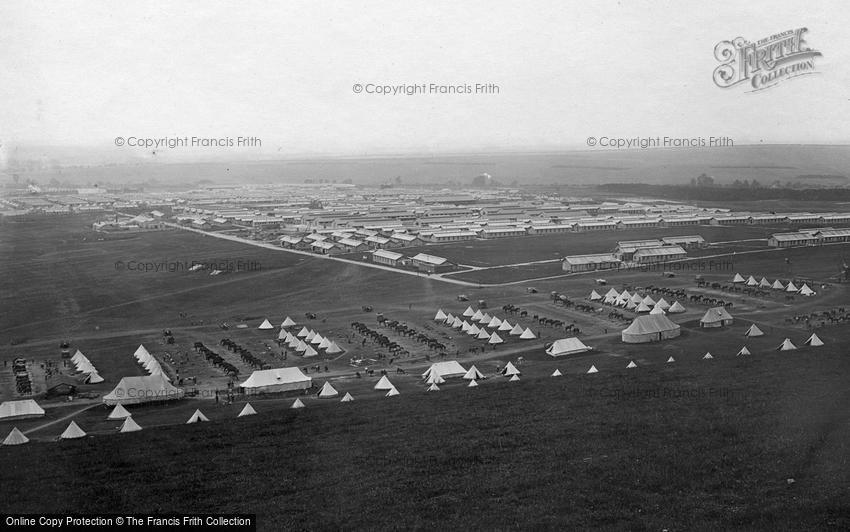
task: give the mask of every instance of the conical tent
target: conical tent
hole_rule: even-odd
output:
[[[598,373],[598,371],[594,364],[592,365],[587,372],[587,374],[591,374]]]
[[[670,304],[663,298],[660,298],[656,304],[656,306],[660,307],[661,309],[666,311],[670,308]]]
[[[515,374],[511,376],[512,377],[508,380],[511,382],[515,382],[520,380],[520,379],[519,375]]]
[[[521,372],[511,363],[513,362],[508,362],[505,367],[502,371],[502,375],[509,376],[521,374]]]
[[[559,369],[556,369],[552,374],[551,376],[554,377],[562,376],[562,374]]]
[[[642,302],[648,306],[651,307],[655,305],[656,301],[652,299],[649,295],[648,295],[643,298]]]
[[[743,356],[750,355],[751,353],[746,346],[743,346],[736,355],[737,356]]]
[[[323,398],[327,398],[334,397],[338,396],[338,392],[330,383],[326,381],[323,386],[318,395],[318,397]]]
[[[732,281],[734,283],[742,283],[746,282],[746,279],[738,273],[736,273]]]
[[[470,380],[475,380],[479,379],[484,378],[484,375],[477,369],[475,365],[472,365],[463,377],[463,379]]]
[[[305,342],[310,343],[315,337],[317,333],[315,331],[311,330],[310,330],[307,335],[304,339]]]
[[[815,295],[815,293],[807,284],[803,284],[799,291],[799,294],[804,296],[808,296]]]
[[[518,336],[523,334],[524,330],[520,325],[518,322],[511,330],[509,334],[509,335],[514,336]]]
[[[795,350],[798,348],[789,340],[791,339],[786,338],[781,345],[777,348],[780,351]]]
[[[625,290],[617,296],[617,300],[623,301],[630,300],[632,296],[627,290]]]
[[[468,332],[469,330],[472,326],[465,320],[462,322],[461,331],[464,332]]]
[[[312,357],[318,355],[318,353],[313,347],[309,346],[308,345],[304,351],[303,356],[303,357],[308,358],[308,357]]]
[[[649,314],[654,315],[663,315],[667,313],[660,307],[660,306],[656,304],[649,313]]]
[[[637,308],[638,306],[637,304],[630,300],[626,302],[625,303],[625,308],[629,310],[633,310]]]
[[[468,385],[468,387],[475,387],[479,386],[476,380],[471,380]]]
[[[131,414],[121,404],[117,404],[112,410],[110,414],[108,415],[107,419],[112,420],[125,419],[131,416]]]
[[[310,343],[314,345],[318,345],[321,344],[324,339],[321,335],[317,333],[310,342]]]
[[[747,280],[746,285],[749,286],[756,286],[758,285],[758,281],[751,275]]]
[[[124,433],[133,432],[142,430],[142,428],[134,421],[132,417],[127,417],[120,428],[119,432]]]
[[[330,346],[326,349],[326,353],[329,354],[336,354],[341,353],[344,351],[333,341],[332,340]]]
[[[330,347],[331,345],[331,341],[326,337],[322,339],[322,341],[318,344],[317,348],[320,349],[326,349]]]
[[[616,298],[620,295],[619,294],[614,288],[610,288],[608,292],[606,292],[605,297],[608,298]]]
[[[458,329],[462,327],[465,322],[458,317],[455,317],[454,322],[453,320],[452,328]]]
[[[627,369],[632,369],[637,368],[637,365],[633,362],[635,361],[630,361],[628,365],[627,364]]]
[[[670,356],[667,361],[667,363],[671,363],[675,362],[675,360],[673,356]]]
[[[675,301],[669,308],[667,311],[669,313],[682,313],[686,311],[685,307],[681,305],[678,301]]]
[[[814,333],[805,341],[805,344],[810,346],[815,347],[823,346],[824,344],[822,340]]]
[[[535,339],[536,337],[533,333],[530,328],[526,328],[522,334],[520,335],[520,339]]]
[[[592,301],[597,301],[602,299],[602,296],[597,292],[593,289],[591,293],[588,298],[588,299]]]
[[[274,328],[272,324],[270,323],[268,319],[265,319],[258,327],[258,329],[265,330]]]
[[[385,374],[376,384],[374,388],[376,390],[390,390],[394,387]]]
[[[471,307],[472,306],[468,306],[466,310],[462,313],[462,316],[467,317],[469,317],[474,316],[475,312]]]
[[[509,320],[504,320],[500,325],[497,330],[500,331],[507,332],[511,331],[513,327],[508,321]]]
[[[307,350],[309,346],[307,344],[304,340],[300,340],[298,344],[295,348],[296,352],[302,353],[306,351]]]
[[[431,371],[426,381],[427,384],[440,384],[445,383],[445,379],[436,371]]]
[[[798,289],[794,284],[793,282],[789,282],[785,289],[786,292],[796,292],[799,290]]]
[[[278,340],[282,340],[283,341],[288,342],[290,338],[290,336],[289,332],[284,329],[281,329],[278,334]]]
[[[476,336],[482,331],[474,324],[470,326],[471,327],[467,330],[467,334],[471,336]]]
[[[134,353],[134,356],[138,359],[142,359],[142,358],[146,359],[151,356],[150,355],[150,354],[144,346],[144,345],[140,344],[140,345]]]
[[[304,403],[299,399],[301,398],[296,398],[296,399],[293,403],[290,408],[293,409],[298,409],[303,408],[305,407]]]
[[[295,335],[299,338],[303,338],[307,336],[309,334],[310,330],[305,326],[303,326],[301,330]]]
[[[485,340],[490,338],[490,334],[486,331],[487,330],[483,328],[479,330],[479,334],[475,337],[477,337],[477,339],[485,339]]]
[[[249,404],[251,403],[246,403],[244,407],[237,417],[242,417],[252,415],[256,415],[257,413],[254,408]]]
[[[631,302],[636,304],[636,305],[643,301],[643,297],[641,296],[636,292],[637,293],[634,293],[630,299]]]
[[[24,434],[19,431],[15,426],[3,442],[3,445],[20,445],[29,442],[29,440]]]
[[[193,414],[185,424],[191,424],[199,422],[206,422],[210,420],[197,408]]]
[[[394,387],[393,387],[385,394],[387,395],[384,396],[389,397],[400,395],[399,394],[398,390]]]
[[[432,383],[427,389],[427,391],[439,391],[440,389],[437,383]]]
[[[639,305],[635,308],[635,312],[640,313],[650,312],[652,309],[651,307],[647,305],[644,301],[641,301]]]
[[[488,344],[500,344],[504,342],[504,340],[495,332],[493,332],[489,339]]]
[[[284,328],[292,327],[293,326],[297,323],[288,316],[286,316],[286,317],[282,323],[281,322],[281,327]]]
[[[479,308],[471,317],[471,320],[478,322],[483,316],[483,313],[482,313]]]
[[[286,345],[290,348],[297,348],[297,346],[303,341],[294,335],[290,335],[290,339]]]
[[[493,316],[489,322],[487,323],[487,327],[490,328],[495,328],[500,326],[501,325],[501,321],[498,317],[494,316]]]
[[[706,354],[701,358],[706,359],[712,359],[714,358],[711,354],[710,352],[706,352]]]
[[[436,314],[434,318],[435,321],[444,321],[447,317],[447,316],[443,311],[442,309],[439,309]]]
[[[350,393],[346,392],[346,393],[340,402],[349,402],[354,401],[354,399],[352,395]]]
[[[86,436],[86,433],[72,420],[64,432],[60,435],[60,439],[76,439],[81,438]]]
[[[771,284],[765,277],[761,277],[763,278],[759,281],[759,287],[762,288],[771,288]]]
[[[784,290],[784,286],[782,282],[778,279],[776,280],[775,280],[771,287],[776,290]]]
[[[747,331],[746,330],[745,336],[750,337],[759,337],[764,335],[764,333],[758,328],[756,324],[752,324]]]

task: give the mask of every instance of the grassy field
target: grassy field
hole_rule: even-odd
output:
[[[397,398],[378,398],[377,391],[350,404],[309,401],[306,410],[294,411],[263,402],[255,403],[261,415],[232,421],[236,407],[210,412],[211,424],[149,428],[138,433],[0,449],[2,492],[9,512],[117,512],[257,512],[261,529],[302,528],[419,529],[446,525],[479,529],[553,528],[708,529],[752,528],[801,529],[845,529],[850,526],[849,395],[845,380],[850,363],[838,345],[817,349],[789,353],[763,352],[744,360],[723,352],[714,361],[701,361],[697,352],[667,365],[642,365],[635,371],[603,366],[597,375],[570,373],[559,379],[525,373],[518,384],[494,378],[475,390],[448,383],[439,394],[405,387]],[[546,364],[550,367],[586,367],[587,360]]]

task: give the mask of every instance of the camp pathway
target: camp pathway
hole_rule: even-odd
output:
[[[48,427],[68,420],[80,414],[85,411],[96,407],[102,404],[100,401],[98,401],[76,410],[75,411],[60,418],[35,427],[29,429],[22,432],[26,435],[40,430]]]

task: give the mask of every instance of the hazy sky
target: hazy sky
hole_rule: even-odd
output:
[[[312,2],[3,2],[0,6],[0,64],[4,73],[0,87],[0,138],[7,146],[19,143],[74,144],[129,151],[135,148],[113,146],[115,137],[260,137],[265,152],[356,154],[407,151],[584,148],[587,136],[729,136],[739,143],[850,143],[850,10],[843,1],[659,2],[500,2],[496,1]],[[815,60],[818,74],[788,80],[766,91],[748,94],[745,87],[720,89],[713,82],[715,44],[740,36],[755,40],[805,25],[808,45],[824,54]],[[500,94],[386,96],[353,92],[356,83],[364,85],[495,83]]]

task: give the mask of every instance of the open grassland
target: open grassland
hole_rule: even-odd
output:
[[[567,375],[555,379],[530,370],[516,384],[498,376],[474,390],[449,382],[440,392],[426,393],[421,385],[400,385],[401,395],[390,399],[364,390],[354,403],[307,401],[307,408],[296,412],[284,408],[291,400],[254,402],[260,415],[233,420],[241,405],[207,410],[211,424],[154,427],[156,414],[184,420],[191,408],[151,407],[137,413],[143,432],[0,449],[2,494],[10,512],[257,512],[260,528],[356,528],[383,529],[440,527],[446,523],[476,529],[610,527],[646,529],[780,528],[845,529],[850,525],[850,447],[850,398],[845,379],[850,367],[845,344],[788,353],[764,352],[737,359],[725,352],[708,362],[693,353],[670,364],[604,367],[595,376],[570,372],[589,361],[548,361],[546,370],[560,366]]]

